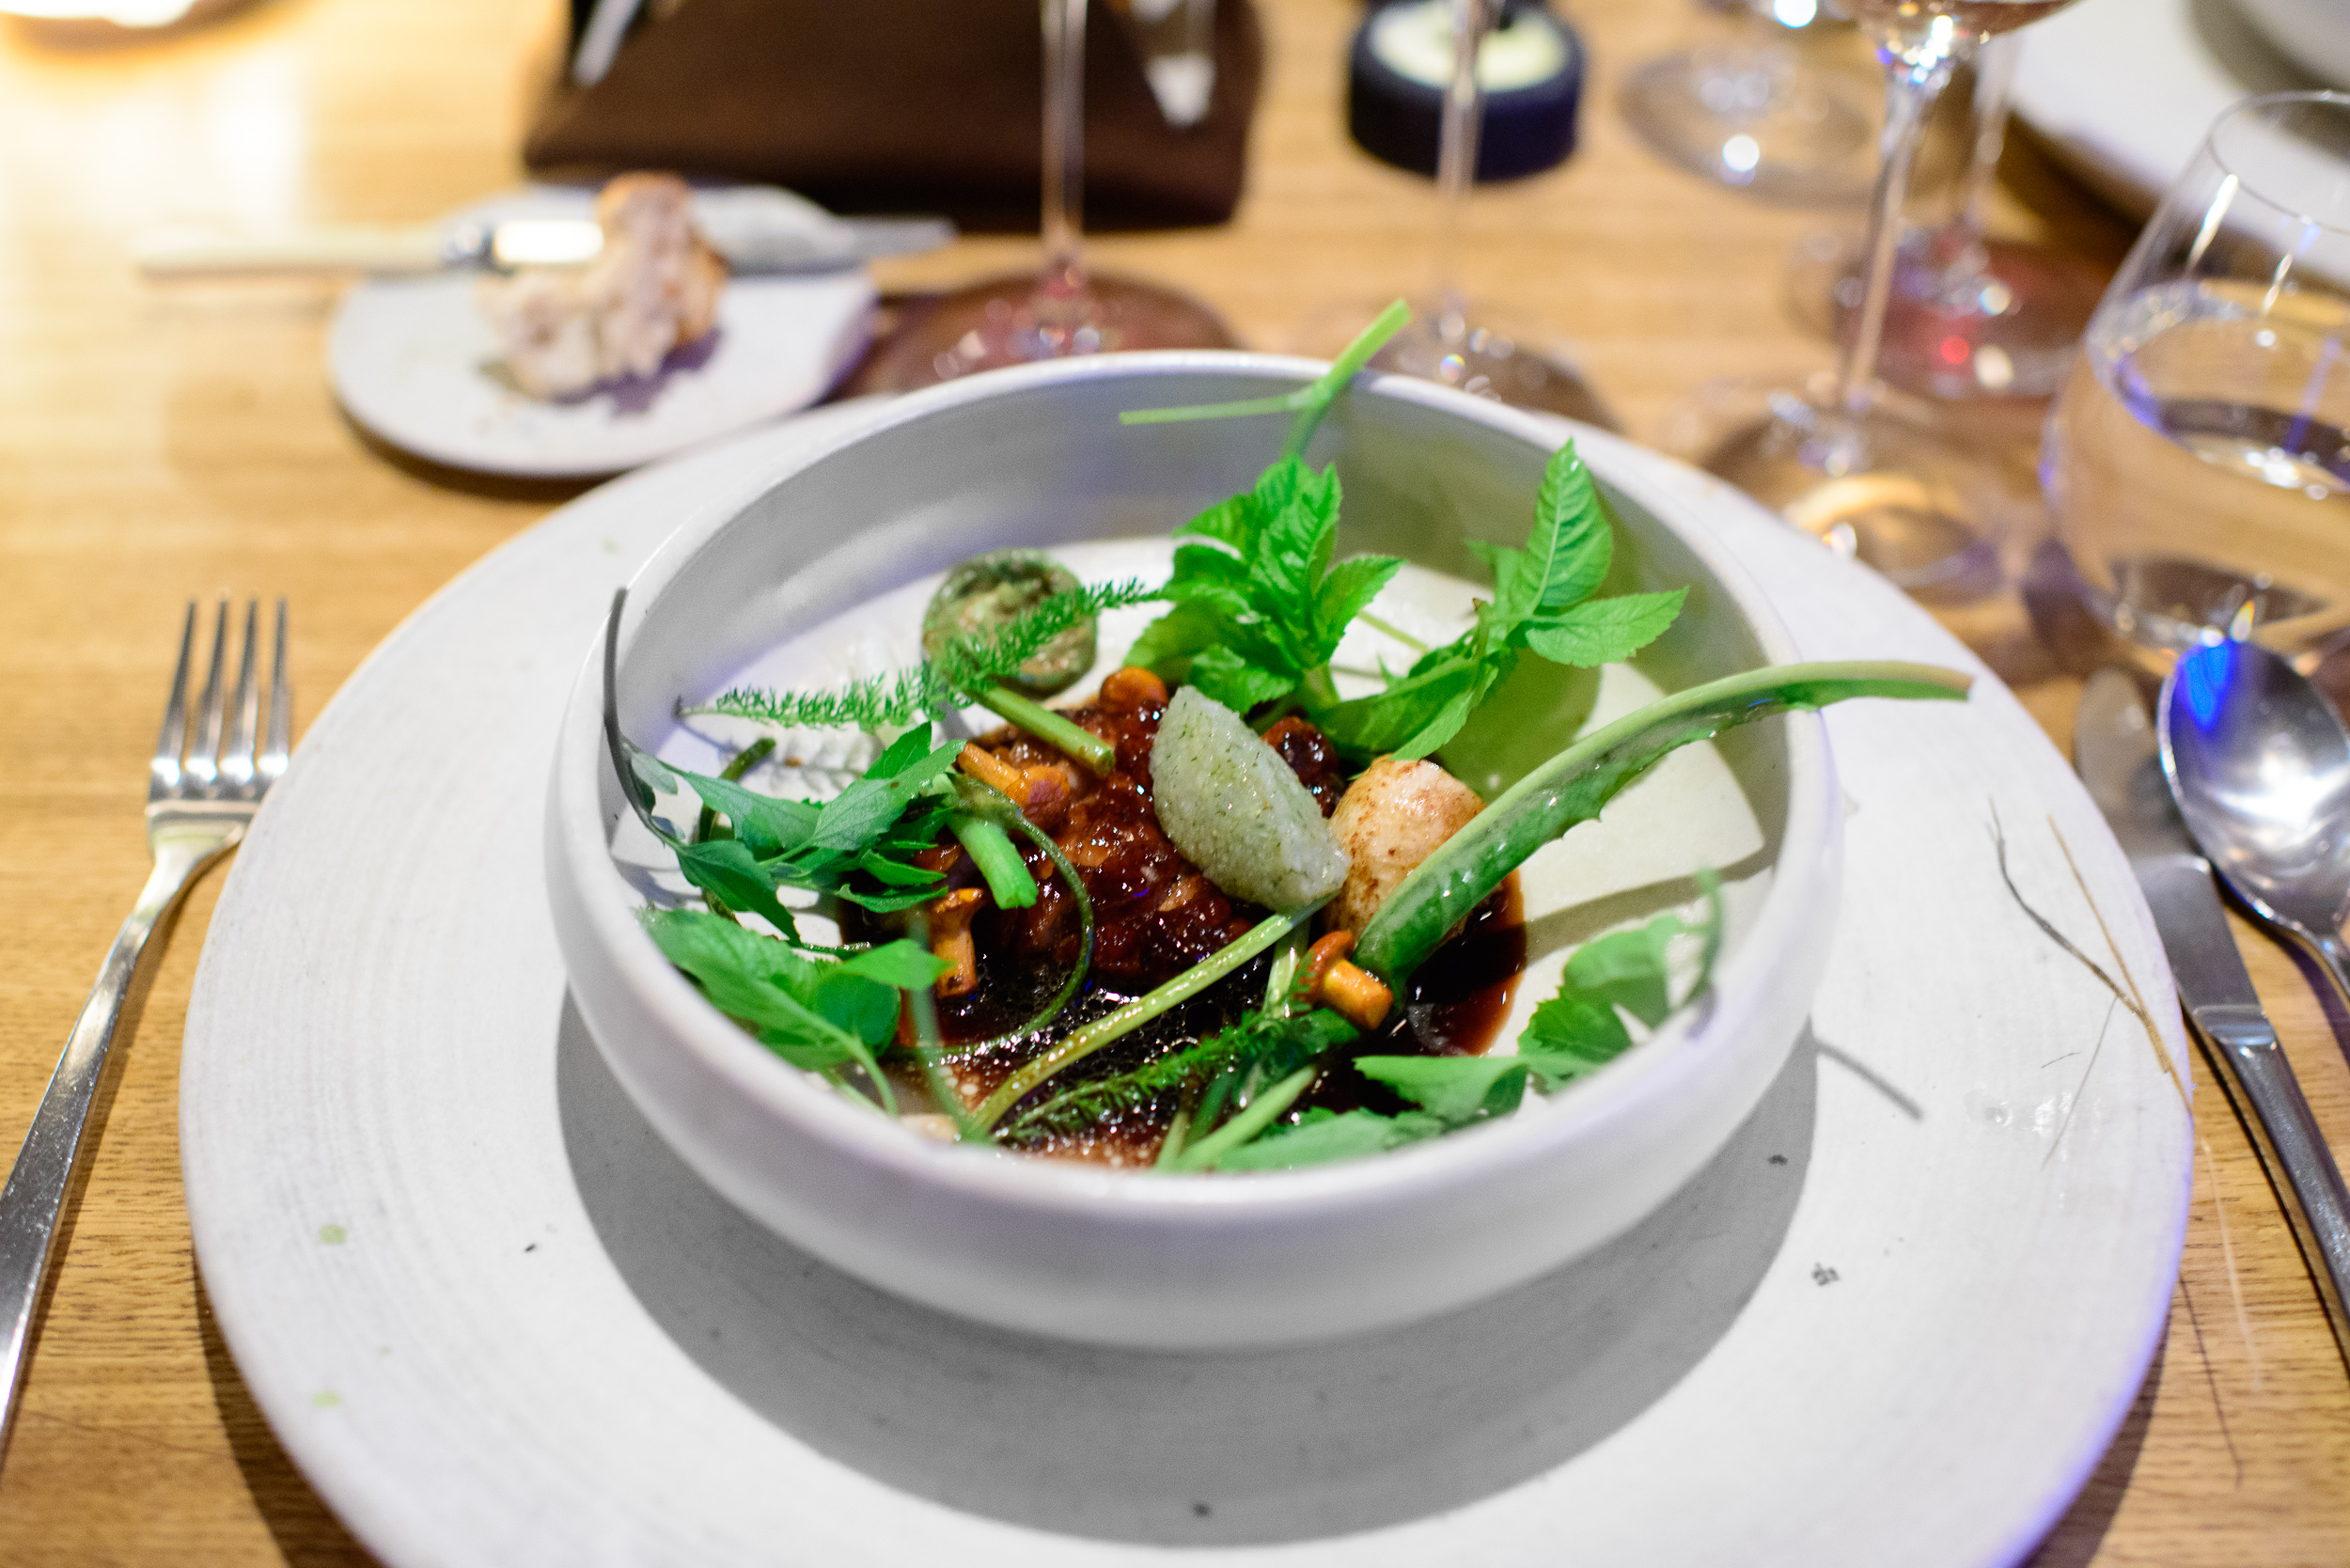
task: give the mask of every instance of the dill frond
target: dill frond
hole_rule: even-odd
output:
[[[1121,1111],[1142,1108],[1170,1093],[1196,1090],[1261,1044],[1255,1014],[1183,1049],[1161,1056],[1127,1072],[1071,1088],[1019,1117],[1008,1131],[1022,1139],[1081,1132]]]
[[[1108,610],[1160,599],[1162,590],[1134,578],[1119,582],[1087,586],[1044,599],[991,634],[959,638],[943,648],[936,658],[910,668],[870,677],[830,691],[805,693],[752,688],[733,688],[706,703],[679,709],[681,715],[724,714],[776,728],[855,728],[869,730],[913,722],[1011,674],[1071,627]]]

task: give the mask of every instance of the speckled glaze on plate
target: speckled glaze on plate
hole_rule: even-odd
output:
[[[1993,1568],[2023,1558],[2079,1487],[2129,1406],[2165,1319],[2185,1222],[2192,1128],[2172,1071],[2185,1056],[2154,931],[2094,808],[2030,718],[1988,677],[1963,714],[1857,704],[1827,715],[1849,807],[1843,915],[1808,1033],[1753,1116],[1691,1185],[1599,1253],[1477,1307],[1405,1328],[1301,1351],[1183,1356],[1074,1348],[971,1325],[866,1288],[774,1238],[696,1180],[631,1108],[569,1007],[541,887],[542,785],[565,693],[615,588],[680,520],[739,502],[855,410],[829,411],[588,495],[462,576],[388,641],[321,714],[228,877],[200,969],[184,1050],[181,1137],[198,1261],[228,1345],[273,1427],[333,1508],[392,1567],[771,1563],[1428,1565],[1559,1562]],[[1808,655],[1968,660],[1920,610],[1707,478],[1588,431],[1580,436],[1695,514],[1764,584]],[[1991,850],[1996,810],[2023,895],[2090,953],[2107,956],[2092,902],[2165,1033],[2157,1046],[2013,904]]]

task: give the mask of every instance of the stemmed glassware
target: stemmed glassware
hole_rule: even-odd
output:
[[[2108,287],[2047,424],[2041,474],[2057,532],[2092,613],[2152,665],[2220,634],[2251,636],[2310,666],[2350,644],[2350,94],[2293,92],[2250,99],[2220,117]]]
[[[1479,50],[1496,21],[1501,0],[1451,0],[1452,56],[1439,127],[1434,264],[1430,292],[1415,303],[1413,320],[1371,360],[1372,368],[1441,383],[1517,406],[1539,409],[1615,430],[1620,424],[1574,367],[1536,345],[1553,336],[1517,312],[1467,299],[1461,286],[1461,255],[1484,106],[1484,90],[1478,75]],[[1378,302],[1345,304],[1317,313],[1294,335],[1301,352],[1330,357],[1379,312]]]
[[[907,390],[987,369],[1077,354],[1151,349],[1233,347],[1237,340],[1207,306],[1178,292],[1139,280],[1089,274],[1083,264],[1082,230],[1084,69],[1088,0],[1041,0],[1044,75],[1042,198],[1043,265],[1040,273],[986,280],[935,299],[880,350],[864,382],[874,390]]]
[[[1644,62],[1628,73],[1620,92],[1624,118],[1653,150],[1687,170],[1766,198],[1803,205],[1857,201],[1869,191],[1872,125],[1869,109],[1847,78],[1805,60],[1790,40],[1830,24],[1816,0],[1702,0],[1707,9],[1729,14],[1737,29],[1729,37]]]
[[[2021,44],[2012,34],[1989,39],[1975,55],[1971,154],[1950,222],[1905,233],[1896,266],[1878,364],[1879,378],[1903,389],[1936,398],[2046,398],[2060,385],[2100,291],[2094,272],[2039,243],[1988,237],[1987,224]],[[1809,243],[1790,285],[1799,311],[1833,337],[1863,295],[1866,269],[1853,245],[1830,235]]]
[[[1856,555],[1914,592],[1977,581],[1994,563],[2001,519],[1991,465],[1931,415],[1880,387],[1874,377],[1893,285],[1908,177],[1927,115],[1952,71],[1986,39],[2052,13],[2070,0],[1844,0],[1885,64],[1888,96],[1880,168],[1871,200],[1863,290],[1845,325],[1834,373],[1800,386],[1769,387],[1683,416],[1668,443],[1839,549]]]

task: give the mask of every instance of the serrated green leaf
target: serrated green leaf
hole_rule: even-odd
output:
[[[1571,440],[1550,458],[1537,496],[1534,521],[1524,555],[1525,568],[1504,588],[1499,605],[1511,622],[1522,621],[1533,616],[1555,614],[1588,598],[1605,580],[1612,563],[1613,533],[1589,472]]]
[[[1335,564],[1315,591],[1316,645],[1322,649],[1321,662],[1326,663],[1356,614],[1366,608],[1400,570],[1402,562],[1392,557],[1360,557]]]
[[[1361,1057],[1353,1065],[1367,1076],[1394,1088],[1398,1093],[1454,1127],[1514,1112],[1522,1102],[1531,1068],[1514,1057]]]
[[[904,991],[931,986],[952,966],[911,940],[901,939],[855,954],[840,962],[840,970]]]
[[[1669,628],[1682,611],[1686,588],[1660,592],[1637,593],[1589,601],[1528,623],[1522,636],[1532,651],[1559,664],[1586,667],[1623,661]]]
[[[1229,648],[1217,647],[1201,651],[1191,662],[1188,681],[1204,694],[1244,716],[1256,706],[1285,695],[1294,686],[1294,677],[1254,665]]]
[[[814,830],[822,808],[814,803],[772,797],[728,779],[676,770],[709,808],[729,820],[735,837],[748,844],[761,857],[792,851],[804,846]]]

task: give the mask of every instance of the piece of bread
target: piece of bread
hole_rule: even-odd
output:
[[[598,196],[595,216],[604,231],[603,248],[586,268],[526,268],[508,277],[484,277],[478,289],[478,303],[498,339],[507,368],[523,389],[543,400],[573,395],[612,378],[651,375],[673,349],[698,339],[715,325],[718,298],[728,276],[724,261],[700,237],[693,226],[691,191],[682,180],[663,174],[629,174],[612,180]]]

